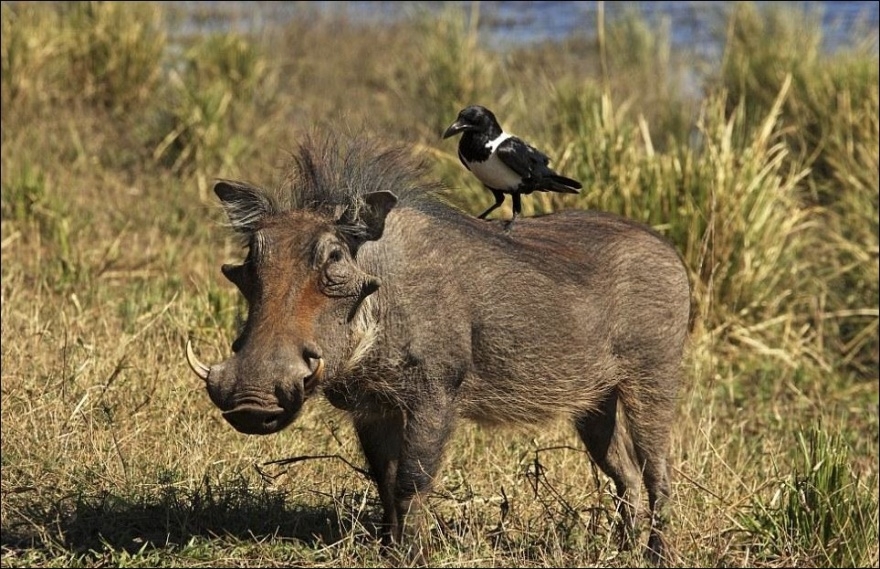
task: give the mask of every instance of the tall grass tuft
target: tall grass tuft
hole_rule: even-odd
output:
[[[653,142],[657,149],[665,149],[680,141],[686,140],[692,128],[692,113],[696,108],[685,93],[689,78],[682,64],[682,55],[673,54],[670,21],[664,18],[657,22],[650,22],[633,8],[627,8],[623,13],[606,24],[604,33],[605,41],[600,47],[605,51],[600,55],[607,65],[601,78],[611,98],[635,109],[643,116],[655,134]],[[651,89],[644,89],[645,85],[650,85]]]
[[[490,102],[486,100],[491,94],[497,71],[495,60],[484,48],[479,35],[479,3],[474,3],[470,12],[455,8],[445,8],[438,17],[429,13],[417,13],[412,18],[415,33],[423,39],[415,45],[417,52],[412,60],[398,68],[396,81],[393,87],[400,97],[414,104],[414,115],[406,120],[414,120],[424,137],[429,140],[435,140],[452,121],[460,109],[470,104],[482,104],[503,111],[503,102]]]
[[[853,471],[849,447],[840,435],[830,434],[826,429],[815,427],[796,434],[797,463],[793,473],[782,480],[768,503],[757,497],[751,510],[741,515],[740,522],[751,539],[754,551],[759,557],[773,559],[795,566],[864,567],[876,563],[876,549],[878,537],[878,501],[873,491],[877,486],[876,472],[873,479],[865,480]]]
[[[65,86],[70,92],[112,110],[123,112],[143,103],[153,96],[160,77],[162,60],[165,54],[166,40],[162,9],[148,3],[139,3],[132,7],[116,2],[90,2],[74,2],[63,8],[60,18],[64,25],[64,47],[70,68],[68,76],[75,81]]]
[[[198,39],[183,55],[179,65],[170,74],[166,95],[171,104],[159,109],[156,130],[162,136],[154,148],[154,157],[176,173],[194,177],[204,198],[209,180],[233,166],[252,150],[261,133],[259,126],[268,122],[262,116],[271,112],[276,90],[277,74],[255,41],[236,34],[217,33]],[[255,127],[256,132],[247,138],[241,133]]]
[[[59,58],[63,58],[62,34],[58,33],[62,25],[61,19],[56,12],[43,10],[31,4],[25,3],[13,4],[4,2],[0,7],[0,83],[2,87],[3,116],[11,107],[27,102],[31,103],[45,99],[52,93],[51,84],[55,79],[55,72]]]
[[[792,81],[791,91],[780,109],[780,120],[784,123],[783,138],[791,158],[811,170],[803,182],[802,200],[821,207],[820,248],[839,260],[815,275],[829,284],[816,301],[826,315],[816,323],[828,348],[842,356],[843,367],[865,378],[877,378],[877,363],[880,350],[878,343],[878,233],[880,173],[880,128],[877,110],[880,103],[880,72],[876,52],[876,32],[828,57],[821,53],[823,41],[818,12],[799,12],[777,6],[762,10],[752,3],[737,4],[729,17],[724,58],[717,81],[730,93],[729,106],[744,105],[751,117],[759,116],[773,105],[774,94],[785,81]]]
[[[4,238],[8,232],[19,231],[32,236],[33,240],[44,247],[48,253],[43,263],[51,269],[51,277],[46,284],[55,291],[67,291],[84,282],[88,275],[82,260],[81,252],[76,248],[75,234],[89,223],[91,215],[87,213],[79,217],[71,215],[67,204],[49,179],[46,172],[36,164],[23,161],[2,183],[2,196],[0,212],[4,221]]]
[[[811,351],[812,331],[804,327],[806,300],[815,294],[815,282],[802,276],[816,270],[815,261],[806,253],[814,248],[815,212],[799,203],[800,184],[808,172],[796,162],[786,162],[789,150],[781,139],[780,108],[787,94],[788,85],[784,84],[773,107],[754,131],[747,128],[750,120],[743,105],[736,107],[731,117],[726,119],[724,96],[710,98],[698,123],[701,136],[698,150],[681,164],[683,193],[696,208],[690,215],[670,217],[683,223],[672,231],[688,238],[685,251],[694,274],[695,293],[704,325],[712,337],[726,339],[722,344],[773,359],[783,366],[798,367],[804,357],[822,359],[821,355]]]

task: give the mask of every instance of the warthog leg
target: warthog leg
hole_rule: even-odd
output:
[[[382,532],[381,536],[383,545],[387,546],[399,538],[399,522],[395,505],[394,489],[396,484],[398,460],[402,443],[403,426],[401,415],[391,417],[384,417],[375,420],[371,419],[356,418],[354,424],[358,437],[372,476],[378,490],[383,510]]]
[[[611,392],[598,410],[577,418],[575,424],[579,434],[594,461],[605,474],[614,482],[616,490],[616,507],[618,515],[617,526],[619,534],[619,547],[624,550],[632,549],[635,538],[635,518],[642,479],[635,461],[635,451],[624,421],[618,420],[617,406],[618,400],[616,392]]]
[[[428,530],[423,522],[422,501],[432,489],[434,478],[442,461],[444,446],[454,426],[454,412],[450,405],[432,402],[430,409],[410,410],[404,421],[403,413],[355,419],[355,427],[372,474],[377,485],[384,512],[381,543],[386,546],[396,543],[409,546],[406,562],[412,565],[423,565],[429,552],[428,541]]]
[[[648,560],[654,564],[667,564],[673,560],[663,538],[663,531],[667,516],[666,508],[670,492],[670,488],[667,457],[669,453],[669,438],[675,407],[676,396],[675,391],[640,393],[643,400],[640,405],[627,406],[626,411],[630,433],[647,490],[651,519],[650,535],[645,553]]]
[[[651,524],[645,555],[651,564],[662,565],[669,561],[669,553],[663,538],[663,528],[666,516],[665,511],[670,489],[667,462],[669,433],[675,404],[675,393],[656,393],[624,392],[627,397],[640,397],[642,401],[630,404],[615,389],[597,411],[578,417],[575,423],[581,437],[597,465],[612,479],[616,487],[621,549],[632,548],[636,534],[635,521],[639,508],[642,483],[647,490]]]

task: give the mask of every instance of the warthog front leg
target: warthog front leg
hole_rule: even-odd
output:
[[[355,426],[372,473],[376,482],[383,507],[382,543],[387,546],[393,543],[404,545],[408,551],[407,560],[413,564],[424,564],[428,551],[428,530],[423,521],[422,502],[433,487],[434,478],[442,461],[445,444],[454,426],[454,414],[451,406],[434,404],[420,410],[409,409],[404,418],[403,414],[356,420]]]
[[[395,501],[395,491],[398,464],[403,438],[403,426],[402,415],[397,414],[393,416],[384,416],[380,419],[356,419],[354,424],[363,451],[378,490],[383,509],[383,517],[381,529],[382,545],[387,546],[398,539],[400,526]]]

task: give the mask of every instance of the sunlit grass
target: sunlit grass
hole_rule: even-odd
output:
[[[849,445],[838,435],[830,434],[824,429],[814,427],[804,432],[797,432],[796,443],[800,457],[793,473],[782,480],[779,485],[766,489],[774,492],[767,502],[762,496],[755,499],[749,511],[742,512],[740,524],[755,541],[753,545],[755,555],[798,566],[803,564],[842,567],[862,567],[871,565],[871,552],[877,541],[876,511],[878,506],[876,499],[865,500],[865,490],[877,485],[877,478],[861,479],[852,467]],[[861,527],[864,531],[851,531]]]

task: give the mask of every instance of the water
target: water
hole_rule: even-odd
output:
[[[559,38],[585,28],[591,36],[596,28],[598,2],[489,2],[497,10],[504,25],[492,32],[501,42],[531,42]],[[683,1],[679,2],[605,2],[604,7],[608,22],[626,11],[636,9],[648,22],[657,26],[668,25],[673,49],[691,48],[699,52],[719,52],[716,28],[723,13],[731,7],[731,2]],[[806,11],[820,11],[827,52],[832,51],[843,45],[849,44],[856,34],[864,33],[866,27],[876,32],[878,25],[878,2],[865,1],[801,2],[757,2],[758,5],[785,4]]]
[[[595,33],[599,3],[580,1],[496,1],[479,2],[481,31],[487,47],[497,49],[543,41],[562,39],[573,34],[582,33],[592,37]],[[641,13],[649,23],[668,27],[673,49],[693,49],[696,53],[712,54],[720,51],[717,29],[721,14],[734,3],[726,1],[716,2],[705,1],[651,2],[604,2],[606,20],[610,21],[628,10],[635,10]],[[878,49],[877,35],[880,4],[876,1],[839,1],[819,1],[755,2],[760,6],[771,4],[783,4],[812,13],[817,13],[821,19],[826,52],[871,37],[874,51]],[[220,14],[227,13],[234,16],[233,23],[236,27],[261,28],[282,22],[296,14],[300,4],[295,2],[179,2],[189,9],[207,8]],[[352,18],[375,22],[390,21],[412,12],[416,8],[439,10],[450,2],[404,2],[380,1],[310,2],[324,10],[345,9]],[[190,24],[201,30],[231,25],[229,19],[221,18],[195,21]],[[453,3],[470,10],[474,2],[458,1]]]
[[[495,1],[482,3],[487,13],[497,14],[497,24],[491,25],[491,36],[500,43],[525,43],[562,38],[570,34],[584,30],[593,35],[599,2],[515,2]],[[659,26],[666,22],[670,28],[673,48],[695,47],[716,42],[715,28],[722,12],[732,6],[733,2],[681,1],[677,2],[604,2],[606,20],[611,20],[629,10],[637,10],[649,22]],[[876,32],[878,28],[878,1],[845,1],[821,2],[791,1],[787,2],[756,2],[761,6],[771,4],[785,4],[801,10],[820,11],[828,49],[834,49],[849,42],[854,34],[858,33],[866,27]],[[361,2],[366,5],[376,3]]]

